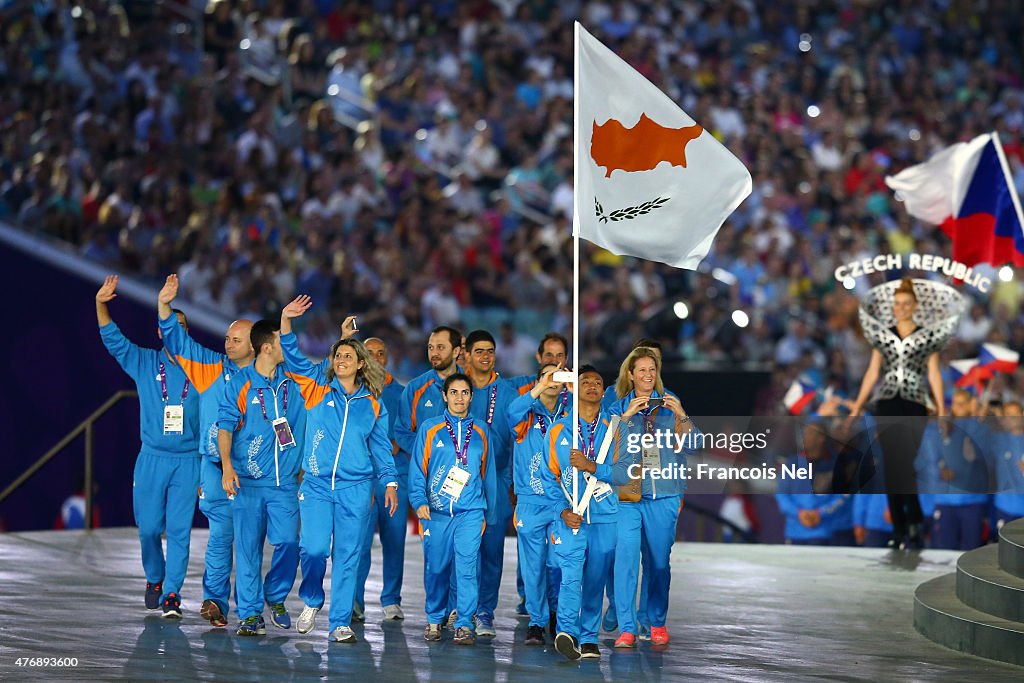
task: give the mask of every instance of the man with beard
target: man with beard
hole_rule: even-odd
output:
[[[427,355],[432,369],[410,381],[403,391],[399,401],[393,436],[405,460],[412,452],[418,427],[427,419],[441,415],[444,411],[445,405],[442,388],[445,379],[457,371],[457,365],[462,345],[462,335],[458,330],[444,325],[434,329],[428,338]]]

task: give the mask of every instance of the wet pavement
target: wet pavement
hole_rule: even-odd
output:
[[[0,681],[213,680],[315,681],[320,680],[468,681],[629,680],[762,681],[1015,681],[1024,680],[1024,669],[958,653],[928,641],[912,629],[913,589],[924,581],[955,570],[956,552],[928,551],[913,556],[869,549],[703,544],[676,544],[673,554],[673,584],[668,626],[673,642],[661,650],[643,642],[637,651],[612,651],[613,634],[602,634],[602,660],[566,663],[553,649],[522,646],[526,622],[515,617],[515,540],[508,538],[502,598],[495,621],[498,637],[467,649],[448,640],[427,644],[423,639],[422,556],[417,539],[410,539],[406,561],[403,622],[382,623],[382,611],[374,599],[380,592],[379,548],[375,547],[368,590],[367,624],[354,626],[360,642],[352,646],[327,642],[325,609],[313,634],[303,635],[269,626],[266,637],[239,638],[232,629],[215,629],[198,616],[206,530],[194,531],[189,574],[183,592],[185,618],[178,622],[147,614],[142,604],[143,580],[135,529],[112,529],[95,532],[41,532],[0,534]],[[301,608],[296,585],[287,603],[294,620]],[[52,658],[34,665],[18,665],[17,659]]]

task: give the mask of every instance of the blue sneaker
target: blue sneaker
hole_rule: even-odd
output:
[[[493,616],[486,614],[478,614],[476,618],[476,635],[479,637],[496,637],[496,632],[493,625]]]
[[[283,603],[277,603],[270,605],[270,619],[272,624],[276,627],[282,629],[289,629],[292,623],[288,611]]]
[[[266,634],[266,624],[261,614],[256,616],[251,616],[239,622],[239,626],[236,632],[237,636],[254,636]]]
[[[618,629],[617,616],[614,606],[609,606],[605,612],[602,623],[602,630],[609,632],[613,632]]]

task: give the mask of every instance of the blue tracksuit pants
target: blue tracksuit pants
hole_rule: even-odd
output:
[[[514,522],[517,538],[519,565],[522,569],[523,587],[527,610],[530,616],[529,624],[543,627],[547,626],[550,614],[556,607],[560,580],[557,561],[549,544],[550,537],[555,528],[557,516],[556,506],[520,503],[516,507]]]
[[[646,606],[645,612],[651,627],[663,627],[666,623],[671,577],[670,556],[675,537],[680,501],[678,497],[650,499],[644,498],[638,503],[641,517],[642,529],[641,551],[643,558],[644,573],[648,586]]]
[[[209,525],[209,536],[205,556],[205,565],[203,577],[204,601],[209,599],[217,603],[226,618],[229,612],[234,533],[231,503],[227,498],[221,484],[221,471],[211,462],[204,459],[201,463],[201,472],[202,494],[199,500],[199,509],[207,518]]]
[[[272,604],[284,602],[294,585],[298,563],[299,517],[296,485],[272,486],[249,486],[243,481],[231,505],[235,537],[236,567],[236,595],[240,620],[262,614],[264,603]],[[274,547],[270,570],[262,581],[263,552],[265,541]]]
[[[473,615],[478,611],[478,567],[480,560],[482,538],[485,534],[484,513],[476,510],[456,513],[453,517],[432,510],[432,519],[420,521],[424,555],[425,610],[429,624],[443,624],[447,614],[451,579],[453,574],[457,588],[456,605],[458,616],[454,626],[472,628]]]
[[[553,548],[561,574],[557,615],[557,629],[568,633],[578,639],[580,643],[598,643],[598,639],[605,584],[614,559],[618,531],[616,522],[592,524],[582,524],[576,535],[559,519],[555,526]]]
[[[616,540],[614,560],[614,603],[620,632],[638,635],[636,604],[637,583],[639,571],[642,520],[641,522],[640,503],[628,503],[620,502],[616,520]]]
[[[350,625],[356,585],[359,557],[365,534],[352,531],[365,529],[371,512],[373,481],[367,480],[331,491],[329,482],[321,481],[318,477],[306,476],[300,488],[299,505],[301,522],[300,545],[300,560],[303,573],[299,594],[306,606],[322,608],[326,599],[323,587],[328,555],[332,561],[331,599],[329,613],[329,632],[341,625]]]
[[[401,605],[401,591],[403,582],[408,503],[408,490],[407,477],[398,476],[398,508],[392,517],[385,504],[386,483],[376,481],[374,488],[374,506],[369,518],[359,557],[359,566],[355,602],[365,607],[365,584],[370,570],[373,535],[376,527],[381,541],[383,562],[383,589],[381,595],[381,606]]]
[[[500,517],[494,525],[488,525],[481,540],[479,577],[479,600],[478,613],[493,616],[497,605],[504,561],[504,553],[505,531],[512,517],[512,511],[507,492],[499,491],[499,507]]]
[[[199,477],[199,455],[161,454],[143,449],[135,462],[133,488],[133,509],[140,540],[142,562],[148,583],[163,583],[161,602],[171,593],[179,594],[187,571],[192,523],[198,495]],[[167,532],[167,554],[165,559],[161,536]]]

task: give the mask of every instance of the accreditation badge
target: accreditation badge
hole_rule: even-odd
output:
[[[441,493],[450,498],[453,502],[457,502],[463,490],[470,480],[470,473],[454,464],[448,471],[447,475],[442,485]]]
[[[184,405],[164,405],[163,432],[166,435],[179,435],[183,434],[184,424]]]
[[[278,444],[281,448],[287,448],[294,447],[296,444],[291,428],[286,417],[279,417],[271,422],[277,438]]]
[[[649,447],[644,447],[642,456],[643,460],[643,470],[661,469],[660,450],[656,444]]]

